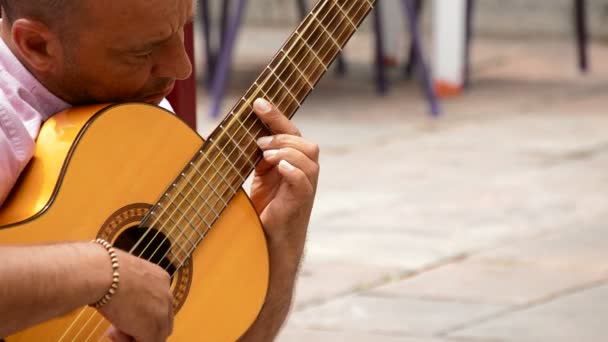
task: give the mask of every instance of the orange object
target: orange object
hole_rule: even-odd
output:
[[[438,96],[443,98],[448,97],[453,97],[461,95],[463,91],[463,86],[460,84],[456,84],[449,82],[438,80],[440,81],[435,81],[434,88],[435,86],[435,91]]]

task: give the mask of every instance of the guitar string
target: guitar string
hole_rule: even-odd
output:
[[[297,69],[299,71],[300,64],[296,64],[292,63],[287,65],[291,65],[295,66],[295,68],[292,72],[287,78],[291,78],[294,74]],[[281,81],[279,77],[275,74],[277,73],[272,73],[267,76],[272,78],[273,74],[276,79],[277,77],[277,80]],[[233,195],[237,192],[233,189],[227,189],[224,191],[224,195],[226,194],[225,192],[231,190],[232,190],[232,194],[230,195]],[[345,12],[340,8],[341,9],[341,13],[343,13],[348,20],[352,22],[349,17],[348,17],[346,12]],[[288,93],[284,93],[282,98],[281,99],[281,105],[287,94]],[[247,121],[251,116],[252,115],[256,115],[250,112],[248,117],[244,120]],[[240,146],[240,142],[242,141],[244,137],[242,137],[236,145],[237,147]],[[251,145],[251,143],[254,141],[249,142],[249,143],[245,149],[248,150]],[[202,235],[203,238],[209,230],[209,228],[207,228],[207,229]],[[189,238],[189,242],[192,244],[191,240],[192,236],[192,231],[191,233],[188,238]],[[305,68],[305,71],[307,71],[309,66],[310,66],[310,62]],[[266,94],[267,95],[265,91],[261,90],[263,86],[258,86],[261,87],[257,90],[260,90]],[[236,151],[236,149],[234,149],[228,156],[229,158],[232,154],[232,153]],[[161,259],[167,256],[167,255],[169,251],[168,250],[162,258],[161,256]],[[329,31],[325,29],[326,30],[324,30],[326,34],[330,35]],[[339,50],[336,51],[335,54],[339,53],[341,49],[340,50],[340,46],[338,46]],[[312,45],[316,44],[318,42],[318,38],[316,41],[312,43]],[[301,87],[296,93],[300,92],[300,91],[304,89]],[[333,23],[333,19],[337,18],[336,17],[332,18],[330,23]],[[355,25],[353,25],[353,29],[355,29],[358,27]],[[236,175],[237,179],[234,180],[239,180],[239,175]],[[251,131],[250,133],[248,129],[247,134],[248,132],[250,136],[251,135]],[[192,252],[194,250],[190,250],[188,253],[188,254]],[[360,11],[361,7],[360,7],[356,10],[359,11]],[[320,64],[325,68],[326,68],[324,64]],[[237,171],[242,172],[242,169],[237,170]],[[201,235],[200,231],[196,232],[200,235]],[[277,95],[278,94],[275,94],[271,96],[273,97]],[[311,36],[306,38],[312,38],[312,33]],[[217,200],[214,204],[214,205],[218,203]],[[325,17],[321,19],[323,20],[327,18]],[[314,50],[310,50],[310,51],[314,53]],[[273,84],[274,85],[276,84],[276,80]],[[245,180],[241,178],[240,180],[242,181]],[[261,131],[259,131],[255,133],[257,134]],[[229,161],[231,160],[227,159],[228,162],[231,162]],[[335,32],[330,33],[333,34],[335,34]],[[226,155],[227,154],[224,154],[224,158]],[[156,251],[155,252],[153,255],[155,255]],[[353,8],[351,6],[351,8],[349,10]],[[300,50],[298,52],[302,50],[300,48]],[[316,70],[316,68],[312,70]],[[264,82],[264,83],[265,84],[267,81]],[[274,99],[272,100],[276,102]],[[233,167],[235,170],[237,169]],[[181,237],[181,235],[177,238]],[[166,240],[168,237],[164,239]],[[308,44],[307,42],[304,43]],[[283,53],[285,54],[284,50]],[[340,22],[343,23],[343,22],[344,21]],[[255,83],[256,85],[258,84],[256,83]],[[279,93],[278,93],[279,95],[281,94]],[[340,32],[343,33],[345,32]],[[328,56],[323,56],[326,57]]]
[[[292,78],[290,77],[294,76],[295,70],[299,70],[300,64],[294,64],[292,63],[295,68],[288,76],[287,79]],[[279,99],[282,105],[283,101],[287,95],[287,93],[284,93],[283,95],[284,96]],[[233,179],[235,180],[239,180],[243,181],[241,173],[240,175],[236,175],[237,179]],[[249,147],[251,147],[251,143],[255,141],[250,141],[245,149],[249,151]],[[276,78],[280,81],[280,77],[279,79],[275,72],[274,74],[270,74],[268,77],[274,76]],[[271,96],[273,97],[272,101],[279,103],[273,98],[277,95],[281,95],[280,93],[277,93]],[[244,136],[237,142],[239,143],[235,145],[238,147],[244,138],[246,136]],[[189,236],[187,238],[188,241],[192,244],[191,240],[192,236],[192,231]],[[236,171],[243,172],[242,168],[237,169],[233,163],[233,169],[238,170]],[[210,229],[208,227],[207,229],[204,233],[203,231],[202,237],[204,237]],[[227,157],[229,157],[237,150],[236,148],[231,152],[229,153]],[[308,71],[308,67],[310,66],[310,62],[309,64],[305,66],[304,71]],[[169,252],[168,250],[161,258],[162,259],[166,257]],[[249,113],[249,115],[245,121],[249,119],[253,113]],[[297,93],[305,88],[300,87],[296,93]],[[316,41],[312,43],[312,45],[316,44],[319,40],[314,40]],[[233,190],[231,195],[235,195],[235,191],[233,189],[231,190]],[[251,135],[250,128],[246,131]],[[193,250],[192,248],[187,254],[190,254]],[[353,27],[355,30],[357,26],[353,24]],[[325,31],[329,36],[329,31],[325,30]],[[153,253],[153,257],[154,256],[158,249]],[[177,237],[178,239],[183,236],[181,235]],[[268,94],[262,90],[262,92],[264,92],[268,97]],[[313,70],[313,71],[317,69],[318,65]],[[343,12],[346,16],[346,12],[342,11],[342,14]],[[334,22],[332,21],[336,17],[332,18],[331,22]],[[255,133],[256,134],[257,134],[262,130],[260,129],[261,130]],[[227,189],[224,191],[228,191],[232,189],[230,189]],[[339,53],[339,49],[335,54]],[[193,244],[194,248],[196,248],[197,247]],[[321,19],[324,21],[325,17]],[[325,68],[325,67],[322,63],[321,65]],[[272,84],[275,86],[276,82]],[[311,37],[307,37],[312,39],[312,34]],[[362,8],[358,8],[359,11]],[[349,21],[351,19],[347,17]],[[336,32],[332,32],[333,35]],[[254,143],[254,147],[258,147],[255,145]],[[230,162],[229,158],[227,160]],[[198,233],[200,236],[200,231]],[[218,202],[214,203],[217,204]],[[226,156],[226,154],[223,155]],[[345,32],[340,32],[343,33]],[[328,56],[323,56],[326,57]],[[183,235],[183,230],[182,233]]]
[[[222,156],[225,160],[220,168],[224,166],[225,163],[232,164],[232,169],[238,172],[235,179],[228,179],[228,182],[224,177],[224,182],[228,184],[236,181],[244,181],[246,177],[243,176],[243,172],[242,167],[238,168],[231,162],[230,158],[235,151],[237,151],[237,148],[240,149],[241,143],[246,135],[244,135],[235,145],[236,147],[231,152],[227,154],[220,150]],[[186,252],[186,258],[188,258],[192,251],[196,248],[196,244],[207,234],[211,225],[209,225],[206,231],[201,233],[200,230],[195,228],[195,232],[191,231],[187,236],[184,236],[185,231],[181,230],[180,236],[174,237],[179,241],[180,238],[185,237],[186,241],[192,244],[193,248]],[[262,86],[258,86],[257,81],[253,83],[260,88],[258,90],[263,92],[266,96],[270,98],[271,101],[279,103],[279,105],[282,105],[287,96],[290,95],[294,98],[293,93],[289,92],[290,89],[286,89],[288,92],[281,93],[280,90],[275,94],[270,96],[263,90],[263,86],[267,83],[268,80],[265,80]],[[288,76],[287,79],[291,78],[298,71],[300,72],[300,76],[304,76],[308,70],[308,66],[310,66],[310,64],[306,66],[306,67],[303,73],[299,68],[301,65],[296,63],[295,63],[287,64],[295,67],[292,71]],[[223,193],[218,196],[220,200],[224,202],[225,205],[227,205],[224,199],[225,195],[230,195],[234,196],[234,194],[238,191],[230,187],[223,191],[219,191]],[[276,85],[277,81],[282,83],[281,77],[278,76],[285,76],[283,75],[278,75],[268,67],[267,69],[272,71],[267,77],[274,77],[277,79],[273,82],[272,86]],[[257,146],[255,145],[255,141],[251,140],[245,148],[248,151],[252,143],[254,144],[254,149],[257,149]],[[199,236],[199,241],[193,242],[192,235],[197,233]],[[154,257],[160,248],[160,244],[152,254],[152,257]],[[274,97],[277,95],[283,95],[280,99],[280,104]],[[214,174],[211,179],[211,182],[206,180],[207,184],[212,183],[214,179],[217,174]],[[316,66],[314,72],[321,65],[325,70],[326,68],[325,64],[321,64]],[[168,251],[159,259],[164,259],[170,251]],[[222,204],[216,200],[213,204],[213,207],[218,204]],[[210,163],[217,164],[218,157]],[[281,50],[289,59],[289,54],[288,54],[282,49]],[[251,136],[251,129],[247,129],[247,133]],[[305,88],[301,87],[296,93],[298,93]],[[259,134],[262,128],[256,132],[255,135]],[[229,135],[230,130],[226,129],[225,131]],[[304,45],[297,51],[300,52],[304,46]],[[329,31],[326,30],[326,34],[330,35]],[[171,218],[176,212],[174,211],[170,217]],[[202,177],[205,177],[206,172],[204,172]],[[177,206],[180,207],[184,200]],[[180,246],[183,252],[185,249]],[[353,25],[353,30],[357,27]],[[320,20],[324,20],[327,18],[325,17]],[[318,40],[311,44],[314,45]],[[219,216],[216,215],[215,219],[217,219]],[[335,17],[331,19],[332,23]],[[307,38],[313,38],[311,33],[311,36]],[[295,103],[291,102],[289,103],[292,105]],[[194,183],[199,183],[200,179],[199,180]],[[314,53],[314,49],[310,52]],[[238,120],[238,116],[234,119]],[[185,196],[185,200],[187,200],[187,196]],[[169,239],[168,235],[165,239]],[[296,40],[295,44],[299,43]],[[279,64],[276,68],[277,68],[281,65]],[[246,121],[250,118],[248,117],[245,121]],[[168,233],[171,234],[173,230]],[[340,48],[339,45],[336,47]],[[232,141],[235,142],[234,138]],[[207,204],[207,206],[212,207]],[[209,161],[209,158],[206,159]],[[252,166],[255,168],[255,165]],[[292,47],[290,50],[294,48]],[[244,98],[246,101],[248,100]],[[230,165],[227,166],[230,167]]]
[[[217,172],[212,174],[211,179],[206,179],[205,175],[210,171],[210,168],[215,168],[217,171],[217,167],[214,166],[214,162],[219,158],[219,155],[214,158],[212,162],[210,158],[209,158],[212,151],[208,151],[207,154],[203,155],[204,158],[197,161],[197,164],[200,164],[201,161],[206,162],[204,161],[210,162],[210,165],[201,173],[203,177],[200,177],[195,183],[196,186],[202,180],[206,182],[208,187],[215,193],[218,198],[220,202],[224,202],[224,205],[228,206],[224,198],[224,192],[221,194],[217,194],[216,188],[210,183],[214,183],[215,176],[220,176],[218,178],[220,186],[218,189],[223,185],[221,182],[223,179],[225,184],[230,188],[230,183],[227,182],[225,178],[222,179],[221,175]],[[162,216],[168,210],[164,209],[164,210],[160,212],[156,219],[152,222],[151,226],[154,227],[158,223]],[[182,200],[178,205],[172,204],[176,208],[170,213],[169,218],[172,218],[182,204],[184,200]],[[319,2],[318,6],[316,6],[315,10],[319,10],[323,8],[327,3],[332,1],[326,1],[324,2]],[[251,105],[252,100],[245,99],[245,106],[247,107]],[[225,129],[220,136],[216,139],[218,140],[222,138],[229,129]],[[192,186],[189,191],[186,195],[182,195],[185,199],[191,194]],[[212,210],[218,202],[217,200],[212,206],[208,205]],[[226,127],[229,128],[236,122],[233,121]],[[236,118],[243,113],[238,113],[238,115],[232,115]],[[293,44],[297,44],[298,40],[296,39]],[[223,162],[221,166],[222,168],[226,162]],[[195,172],[196,168],[201,165],[195,165]],[[232,189],[234,194],[237,190]],[[279,62],[282,62],[286,59],[284,58]],[[220,216],[216,215],[215,220]],[[310,13],[316,15],[314,11]],[[211,137],[210,142],[213,142],[212,139]],[[139,242],[143,242],[142,238]],[[304,28],[308,30],[308,27]],[[157,236],[159,233],[157,230]],[[313,22],[311,21],[309,25]],[[227,191],[231,189],[226,189]],[[178,190],[178,195],[180,193]],[[151,241],[155,240],[153,238]],[[154,212],[151,214],[155,214]],[[145,247],[148,248],[148,246]]]
[[[273,70],[267,77],[262,86],[258,86],[257,93],[258,95],[260,91],[265,93],[268,98],[268,94],[264,91],[262,87],[268,82],[269,78],[274,76],[276,79],[271,86],[271,87],[275,85],[276,85],[277,81],[281,82],[280,76],[284,75],[285,74],[277,75]],[[351,19],[346,12],[340,5],[338,1],[334,4],[339,7],[340,12],[343,14],[344,18],[341,19],[341,25],[346,19],[350,22],[353,27],[354,25],[353,29],[356,29],[358,27],[353,24]],[[310,23],[311,25],[312,21],[316,20],[320,23],[320,27],[321,27],[325,30],[323,31],[333,39],[333,37],[329,34],[329,30],[328,30],[324,27],[323,26],[323,22],[321,21],[327,18],[325,17],[320,20],[314,16],[317,16],[317,13],[314,13],[314,15],[310,17],[312,18]],[[236,146],[227,156],[228,157],[232,156],[233,153],[237,151],[237,149],[240,149],[240,144],[246,135],[244,134],[235,146]],[[300,71],[302,77],[306,76],[299,70],[300,64],[295,64],[292,60],[292,65],[295,65],[295,68],[287,78],[288,79],[292,77],[296,71]],[[281,50],[285,56],[283,58],[277,65],[276,69],[280,66],[283,61],[285,61],[285,57],[289,58],[289,56],[285,51]],[[280,95],[280,90],[282,90],[282,88],[278,90],[276,94],[272,95],[272,97],[268,99],[276,103],[276,99],[273,98],[277,95]],[[283,104],[283,101],[288,94],[289,93],[283,93],[283,95],[280,99],[280,101],[279,106]],[[248,129],[244,126],[243,126],[242,122],[238,122],[243,128],[247,129],[247,134],[251,135],[250,129]],[[293,46],[289,49],[289,53],[290,52],[299,41],[296,39],[293,44],[294,46]],[[294,97],[289,88],[285,87],[285,91],[286,89],[294,99],[295,101],[295,95]],[[207,228],[207,230],[199,238],[203,238],[210,229],[211,228]],[[341,51],[341,47],[338,45],[338,49],[335,53],[336,55]],[[249,150],[251,146],[251,142],[249,142],[249,143],[245,149],[245,150]],[[308,67],[311,65],[310,62],[309,63],[304,69],[305,72],[308,71]],[[339,15],[335,15],[330,22],[330,24],[334,22],[332,21],[337,17],[339,17]],[[251,116],[252,113],[249,113],[249,115],[245,120],[241,120],[246,122]],[[308,50],[310,51],[306,53],[307,57],[310,53],[314,53],[314,50]],[[302,89],[303,91],[304,87],[300,87],[296,93],[299,93]],[[189,235],[188,240],[192,238],[192,230]],[[328,3],[324,3],[318,8],[321,10],[323,6]],[[319,66],[320,65],[316,65],[313,71],[316,71]],[[176,238],[178,239],[183,235],[184,231],[180,230],[181,232],[180,237]],[[227,128],[231,128],[230,127],[233,123],[234,122],[230,122]],[[320,66],[326,67],[321,60]],[[154,252],[152,256],[153,258],[154,256],[158,250],[158,248]],[[310,44],[312,45],[316,44],[318,42],[318,38],[314,43]],[[257,135],[263,128],[254,133]],[[238,171],[241,172],[243,171],[241,166]],[[310,37],[307,37],[309,40],[312,36],[313,32],[312,31]],[[303,48],[305,48],[303,44],[298,52]],[[362,7],[358,8],[356,13],[358,13],[358,10],[359,12],[361,8]],[[309,28],[307,27],[303,30],[303,32],[307,30]],[[305,40],[304,41],[304,45],[305,44],[309,43]],[[302,33],[296,32],[301,36],[302,36]],[[223,132],[221,133],[223,134],[229,131],[227,131],[227,130]],[[213,162],[215,162],[216,161],[218,157],[216,157]],[[348,12],[350,13],[351,8],[353,7],[350,7]],[[236,171],[236,168],[233,163],[233,167]],[[168,252],[162,257],[165,258]],[[218,203],[218,201],[217,200],[214,204],[214,205]],[[224,152],[224,158],[226,158],[226,155]],[[240,174],[236,175],[238,179]],[[234,118],[238,120],[238,116]],[[231,187],[225,191],[229,191]],[[247,103],[248,107],[251,104]],[[234,116],[235,113],[230,113]],[[222,165],[222,167],[225,163],[225,160]],[[300,104],[298,104],[296,99],[296,103],[300,106]],[[207,156],[207,161],[209,161],[209,159]],[[234,189],[232,189],[234,196]],[[164,238],[167,240],[168,236]],[[336,32],[332,32],[333,35]],[[342,35],[345,32],[341,32]],[[183,199],[180,204],[183,203]],[[146,248],[146,250],[149,246],[149,244]],[[229,158],[227,161],[230,162]],[[179,247],[183,250],[181,246]],[[251,102],[250,99],[248,102]],[[198,233],[200,234],[200,230]],[[183,262],[182,260],[182,264],[183,266]],[[348,27],[347,30],[345,31],[348,31]],[[257,83],[253,83],[256,84],[257,86]],[[368,4],[370,4],[369,1]],[[332,8],[335,9],[335,7]],[[207,184],[209,184],[208,181]],[[194,243],[193,246],[195,246]],[[321,37],[316,37],[319,38]],[[334,42],[335,44],[335,39]],[[323,56],[326,57],[328,56]],[[254,124],[256,123],[255,121]],[[219,151],[222,152],[224,151]],[[209,207],[208,203],[207,204]],[[88,337],[87,340],[88,342]],[[190,242],[191,243],[191,239]]]
[[[225,194],[226,196],[226,191],[232,190],[232,194],[233,196],[236,192],[236,190],[232,189],[225,189],[227,190],[223,191],[223,194],[217,197],[219,197],[223,202],[223,198]],[[253,142],[252,140],[246,148],[248,150],[251,145],[252,141]],[[222,165],[223,166],[226,162],[230,162],[230,159],[228,158]],[[190,232],[190,239],[192,236],[192,232]],[[243,136],[239,142],[240,143],[244,137]],[[236,175],[237,179],[234,180],[237,180],[239,176],[240,175]],[[251,136],[251,133],[249,129],[248,132]],[[232,154],[232,153],[231,153],[227,156],[230,157]],[[289,77],[293,76],[293,71],[292,73]],[[236,144],[237,147],[241,145],[240,144]],[[214,161],[214,162],[217,161],[217,156]],[[218,203],[217,200],[214,204],[214,205]],[[267,79],[264,83],[264,84],[267,83]],[[213,176],[214,177],[218,174],[214,174]],[[200,230],[199,232],[198,230],[199,235],[201,234]],[[262,91],[264,90],[262,89],[257,89]],[[224,158],[226,156],[225,152],[224,154]],[[201,180],[199,179],[196,183],[197,183]],[[274,75],[270,74],[269,77]],[[209,161],[209,158],[207,158],[207,161]],[[242,172],[242,168],[241,170],[237,170]],[[281,105],[282,103],[284,101],[281,101]],[[292,48],[290,50],[294,48],[292,46]],[[259,133],[259,131],[255,133]],[[178,238],[181,237],[180,235]],[[328,34],[330,33],[328,32],[327,32]],[[275,77],[277,77],[276,74]],[[276,84],[276,83],[277,82],[273,83]],[[228,130],[225,131],[228,132]],[[297,40],[296,43],[297,45]],[[295,65],[298,66],[300,65]],[[285,93],[284,96],[286,95]],[[235,151],[234,149],[233,152]],[[212,179],[213,182],[213,177]],[[174,211],[173,214],[175,213]],[[170,233],[172,232],[171,230]],[[191,238],[190,241],[191,243]],[[243,180],[242,178],[241,180]],[[208,181],[207,183],[209,183]],[[274,95],[273,96],[274,98]],[[206,171],[205,172],[206,174]],[[224,179],[225,181],[225,178]],[[231,180],[232,182],[232,179]],[[224,202],[225,204],[225,201]],[[181,206],[181,203],[180,204]],[[182,232],[183,234],[183,231]],[[204,237],[204,234],[203,235]],[[183,248],[182,249],[183,251]],[[154,254],[155,256],[155,253]],[[166,254],[165,255],[166,257]]]

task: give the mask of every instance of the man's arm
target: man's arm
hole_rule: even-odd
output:
[[[0,247],[0,336],[6,336],[36,324],[65,314],[77,308],[97,301],[104,295],[111,283],[111,266],[108,259],[108,255],[103,248],[97,248],[90,243],[74,243],[72,244],[20,247]]]
[[[112,268],[109,254],[106,249],[95,243],[83,242],[66,244],[31,246],[0,246],[0,336],[7,336],[37,324],[65,314],[75,309],[96,302],[107,293],[112,283]],[[171,308],[172,298],[169,275],[159,266],[121,251],[117,250],[120,279],[118,290],[108,303],[98,311],[115,325],[112,333],[132,337],[137,341],[165,341],[172,329],[173,313]]]
[[[269,104],[265,106],[263,101],[257,100],[254,104],[256,113],[275,135],[260,139],[258,144],[264,153],[264,158],[257,168],[251,191],[251,199],[258,212],[267,237],[270,262],[270,274],[268,294],[263,307],[255,322],[239,341],[270,341],[274,339],[287,317],[292,301],[295,282],[303,252],[317,185],[319,172],[319,147],[303,138],[297,128],[279,111]]]

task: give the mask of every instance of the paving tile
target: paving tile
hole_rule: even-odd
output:
[[[608,284],[598,287],[563,296],[552,301],[526,309],[510,313],[506,315],[497,317],[489,321],[476,324],[449,334],[450,337],[469,338],[473,339],[524,342],[537,342],[541,341],[564,342],[582,341],[587,342],[602,342],[606,341],[608,334],[606,327],[606,317],[608,317]]]
[[[309,330],[305,329],[298,329],[288,327],[277,337],[277,342],[303,342],[316,341],[339,342],[449,342],[446,340],[430,337],[418,336],[411,336],[370,333],[335,331]]]
[[[608,248],[605,247],[608,240],[608,225],[594,225],[573,228],[537,238],[520,241],[506,246],[485,251],[478,256],[479,259],[490,261],[510,259],[546,267],[557,268],[576,274],[586,270],[590,272],[608,272]],[[597,222],[606,220],[597,218]]]
[[[504,310],[502,306],[486,304],[466,303],[450,301],[439,301],[409,298],[354,295],[337,299],[319,306],[314,307],[293,313],[289,321],[291,327],[310,329],[337,330],[355,332],[369,332],[399,334],[423,334],[430,335],[473,320]]]
[[[297,283],[295,295],[295,307],[296,309],[304,305],[326,301],[343,294],[366,288],[378,283],[399,275],[401,271],[399,268],[392,268],[373,265],[358,264],[351,262],[312,262],[307,259],[303,264]]]
[[[346,262],[353,262],[364,265],[371,265],[379,267],[397,268],[406,271],[425,267],[452,256],[452,252],[449,241],[439,241],[422,237],[417,237],[397,232],[385,232],[376,234],[353,231],[351,232],[312,232],[307,246],[308,258],[312,261],[319,262],[323,261]]]
[[[379,295],[408,296],[423,298],[430,298],[510,305],[520,305],[551,296],[559,294],[566,290],[606,278],[608,273],[571,269],[549,268],[514,260],[505,259],[488,261],[473,259],[444,266],[401,281],[391,283],[374,289],[372,293]]]

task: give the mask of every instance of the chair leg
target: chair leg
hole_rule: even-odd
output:
[[[204,82],[206,87],[210,89],[213,79],[213,75],[215,68],[216,57],[214,52],[211,47],[211,31],[210,33],[211,21],[210,23],[211,17],[209,11],[209,5],[208,0],[200,0],[200,12],[203,28],[204,40],[204,44],[206,59],[206,72],[204,76]]]
[[[221,107],[221,103],[223,98],[232,60],[232,56],[242,18],[246,5],[246,0],[238,0],[238,3],[235,14],[231,16],[227,14],[227,26],[225,35],[223,37],[222,47],[216,67],[216,72],[213,79],[212,94],[212,99],[210,111],[210,115],[213,117],[218,117]]]
[[[586,0],[575,0],[574,4],[575,10],[575,21],[577,42],[578,52],[578,60],[579,68],[581,72],[588,72],[588,55],[587,51],[588,37],[588,33],[586,15]]]
[[[376,46],[375,52],[376,66],[376,73],[377,89],[380,94],[385,94],[388,90],[388,83],[385,71],[385,67],[383,61],[384,49],[384,45],[382,31],[381,5],[381,1],[377,1],[373,10],[373,23],[375,32]]]
[[[232,0],[222,0],[222,7],[220,29],[219,51],[223,50],[227,32],[229,30],[230,20],[230,15],[232,7]]]
[[[304,19],[307,14],[308,10],[307,9],[306,0],[297,0],[297,5],[299,13],[301,19]]]
[[[425,61],[423,54],[415,7],[412,0],[403,0],[403,4],[405,16],[408,20],[409,28],[411,35],[412,43],[414,48],[414,52],[421,80],[422,86],[430,106],[430,111],[433,116],[438,116],[440,113],[439,103],[434,89],[430,73]]]
[[[412,77],[414,68],[416,63],[414,47],[412,43],[410,43],[410,45],[408,55],[408,61],[405,68],[405,75],[408,79]],[[415,0],[415,5],[417,20],[419,21],[420,16],[422,11],[422,0]]]
[[[463,73],[463,84],[465,89],[469,89],[471,82],[471,73],[472,69],[471,54],[471,50],[473,35],[475,0],[466,0],[466,17],[465,40],[464,59],[465,63]]]

